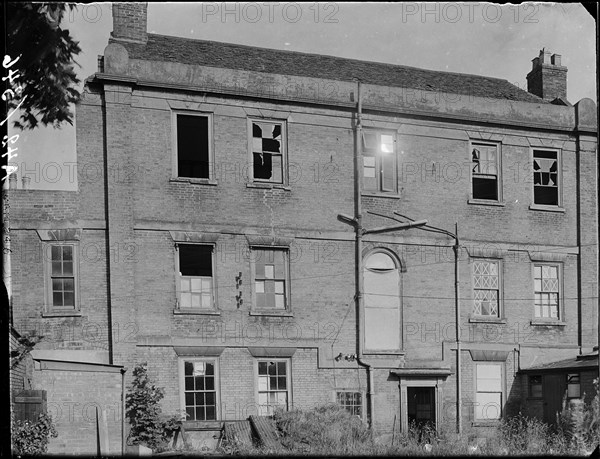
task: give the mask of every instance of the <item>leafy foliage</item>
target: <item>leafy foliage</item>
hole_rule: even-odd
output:
[[[181,418],[174,416],[163,416],[159,402],[164,398],[164,388],[157,387],[147,375],[147,364],[143,363],[136,366],[133,371],[134,378],[126,396],[126,415],[130,423],[131,428],[128,440],[131,444],[142,444],[156,451],[166,449],[169,440],[181,424]]]
[[[36,344],[40,342],[43,338],[43,336],[35,335],[30,336],[23,336],[18,338],[18,347],[11,351],[10,356],[11,360],[10,367],[11,370],[15,369],[25,358],[29,354]]]
[[[14,421],[11,435],[12,439],[13,451],[14,455],[40,455],[46,453],[50,437],[57,438],[58,434],[53,423],[50,415],[42,413],[36,422],[22,421]]]
[[[69,31],[60,27],[66,8],[74,9],[76,4],[52,3],[11,2],[6,7],[7,27],[7,50],[13,60],[20,56],[15,64],[8,70],[17,69],[18,73],[13,74],[11,87],[15,95],[8,98],[8,108],[12,109],[20,105],[21,114],[19,120],[14,122],[14,127],[22,129],[34,129],[40,122],[45,126],[50,124],[58,128],[64,121],[72,125],[73,115],[70,104],[78,102],[80,95],[75,86],[80,82],[74,71],[74,57],[82,51],[70,35]]]

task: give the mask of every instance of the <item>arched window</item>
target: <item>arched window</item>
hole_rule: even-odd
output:
[[[384,251],[376,251],[367,256],[364,263],[364,345],[365,351],[382,351],[387,352],[401,350],[400,298],[400,279],[399,268],[394,258]]]

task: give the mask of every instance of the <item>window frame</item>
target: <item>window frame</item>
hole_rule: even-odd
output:
[[[213,131],[214,123],[214,115],[212,112],[189,110],[171,110],[171,124],[172,134],[171,138],[172,158],[172,175],[171,180],[203,184],[216,184],[215,173],[215,160],[214,135]],[[178,124],[177,119],[178,115],[195,116],[207,118],[208,122],[207,131],[208,129],[208,159],[209,163],[208,168],[209,174],[208,178],[202,177],[187,177],[179,175],[178,166],[178,146],[177,142],[178,130]]]
[[[502,144],[499,142],[492,142],[486,141],[472,140],[469,142],[470,174],[470,194],[471,200],[475,203],[503,203],[503,191],[502,168]],[[477,146],[496,147],[496,187],[497,199],[493,199],[479,198],[474,196],[474,190],[473,183],[476,175],[493,175],[491,174],[478,174],[474,173],[474,167],[472,155],[473,151]]]
[[[543,399],[544,394],[543,387],[543,375],[539,374],[534,374],[536,375],[528,375],[527,378],[528,394],[528,398],[533,399]],[[539,395],[534,395],[532,390],[532,386],[534,386],[532,379],[533,378],[539,378],[539,383],[534,384],[537,386],[539,385],[539,389],[540,391]]]
[[[563,263],[557,262],[533,261],[531,268],[533,300],[532,321],[535,323],[561,323],[565,322],[564,315],[564,299],[563,270]],[[556,318],[548,317],[536,317],[536,302],[535,294],[536,296],[535,281],[535,270],[536,266],[551,266],[557,268],[558,284],[558,299],[557,316]]]
[[[361,193],[391,196],[399,194],[398,179],[398,168],[397,131],[387,129],[371,128],[364,128],[361,132],[361,151],[362,161],[360,167],[362,189]],[[375,151],[375,155],[366,155],[365,151],[373,151],[377,149],[367,148],[365,135],[377,134],[377,143],[382,144],[380,139],[382,135],[388,135],[392,137],[393,153],[392,151],[393,165],[392,170],[394,186],[392,190],[385,190],[382,177],[384,172],[382,157],[382,153]],[[374,157],[375,181],[376,185],[375,189],[371,188],[366,188],[365,183],[365,157]]]
[[[473,300],[473,307],[471,311],[470,317],[474,319],[489,320],[491,321],[496,320],[501,320],[505,318],[503,299],[504,301],[503,288],[503,284],[504,280],[503,269],[504,264],[502,258],[480,257],[471,257],[471,276]],[[491,315],[475,314],[474,310],[475,308],[475,290],[493,290],[491,289],[475,289],[475,261],[496,262],[498,269],[498,310],[497,315],[493,316]]]
[[[262,315],[291,315],[292,311],[291,295],[290,266],[290,248],[287,246],[274,246],[253,245],[249,246],[250,254],[251,286],[252,292],[252,301],[250,313]],[[284,309],[259,307],[257,302],[256,279],[256,256],[255,254],[257,250],[261,250],[282,251],[284,259],[284,267],[285,281],[284,299],[285,305]]]
[[[183,357],[178,357],[178,373],[180,398],[180,409],[187,414],[185,395],[185,362],[199,362],[212,363],[214,364],[215,378],[214,390],[215,394],[215,420],[194,420],[188,419],[186,414],[185,422],[213,422],[221,420],[221,395],[220,378],[219,357],[187,356]]]
[[[474,403],[473,422],[477,424],[494,424],[499,422],[503,417],[505,413],[506,394],[505,379],[505,366],[504,362],[488,361],[475,361],[474,364]],[[484,366],[496,366],[500,368],[500,392],[492,391],[478,391],[478,376],[477,372],[479,367]],[[478,393],[500,393],[500,414],[498,418],[478,418]]]
[[[289,173],[288,152],[287,119],[273,118],[247,117],[247,121],[248,165],[248,183],[251,184],[261,186],[284,187],[289,186]],[[281,140],[280,145],[282,150],[281,155],[281,162],[282,166],[281,177],[281,182],[277,182],[267,179],[258,179],[254,177],[253,136],[253,123],[269,123],[281,125]]]
[[[581,389],[581,373],[567,373],[565,376],[566,381],[566,385],[567,399],[569,400],[580,399],[582,398]],[[577,386],[578,388],[578,395],[576,396],[570,396],[569,393],[569,386]],[[570,377],[574,377],[576,376],[577,378],[577,382],[575,383],[570,383]]]
[[[345,408],[351,415],[358,416],[361,420],[365,420],[365,395],[363,391],[355,389],[336,388],[333,392],[333,397],[334,403],[338,406]],[[339,403],[338,394],[343,393],[359,394],[360,396],[361,404],[359,405],[347,405]],[[360,415],[354,413],[349,411],[347,407],[355,407],[360,406]]]
[[[362,261],[363,271],[360,275],[363,276],[363,283],[362,322],[361,326],[362,332],[360,337],[364,354],[371,355],[393,355],[402,354],[404,345],[403,319],[403,286],[402,265],[401,261],[395,253],[384,247],[376,247],[364,253]],[[390,257],[394,263],[398,278],[398,338],[399,346],[393,349],[389,348],[383,349],[367,348],[367,334],[366,317],[367,313],[366,296],[370,294],[366,290],[365,271],[370,269],[365,266],[368,258],[378,253],[382,253]],[[375,310],[380,308],[371,308]]]
[[[563,209],[563,196],[562,157],[562,150],[558,148],[540,147],[531,147],[530,157],[531,159],[531,181],[532,185],[531,190],[531,204],[530,208],[535,209],[546,209],[550,210]],[[535,151],[546,152],[555,152],[557,156],[557,205],[549,204],[544,204],[536,203],[535,198],[535,169],[534,171],[535,155]]]
[[[43,248],[45,257],[44,270],[45,296],[45,314],[65,316],[74,315],[80,315],[81,306],[80,304],[79,281],[79,242],[75,241],[52,241],[44,244]],[[52,247],[57,246],[63,247],[68,246],[72,248],[73,266],[74,300],[74,307],[54,306],[53,301],[53,293],[52,256]],[[61,276],[64,277],[72,277],[70,276]]]
[[[174,312],[181,314],[213,314],[218,313],[218,300],[216,278],[216,258],[215,254],[216,248],[216,243],[175,242],[175,279],[176,295]],[[212,292],[212,308],[207,308],[181,307],[181,277],[182,277],[180,269],[180,246],[205,246],[211,248],[211,256],[212,278],[211,288]]]
[[[286,364],[286,383],[287,403],[286,412],[293,408],[292,389],[292,367],[291,358],[263,357],[259,358],[255,358],[254,368],[255,386],[255,398],[258,414],[262,416],[270,416],[273,414],[268,414],[268,408],[267,410],[267,414],[264,414],[261,408],[260,397],[260,393],[280,392],[282,391],[261,391],[259,384],[259,366],[260,362],[274,363],[283,362]],[[267,402],[267,406],[281,406],[279,405],[269,405]]]

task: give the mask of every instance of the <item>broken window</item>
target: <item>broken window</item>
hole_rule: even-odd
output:
[[[546,150],[533,150],[533,171],[534,193],[534,203],[541,205],[559,206],[560,202],[559,177],[559,152]]]
[[[213,284],[213,264],[212,260],[213,246],[208,245],[178,244],[179,262],[179,293],[178,303],[180,309],[214,309]]]
[[[67,311],[77,309],[76,305],[77,283],[77,273],[75,249],[75,244],[52,244],[48,246],[50,253],[48,266],[49,276],[49,306],[52,310]]]
[[[473,199],[490,200],[499,201],[500,190],[499,181],[499,146],[495,144],[472,143],[471,147],[472,167],[472,195]]]
[[[502,368],[501,364],[488,364],[476,363],[476,387],[475,410],[475,420],[487,421],[500,419],[502,415],[503,398],[502,381]]]
[[[364,264],[364,306],[365,328],[364,335],[365,349],[373,353],[380,351],[397,351],[401,348],[400,335],[400,278],[398,266],[393,258],[388,254],[382,251],[376,251],[367,257]]]
[[[271,249],[253,248],[254,270],[254,289],[256,301],[255,307],[259,309],[266,309],[285,310],[288,306],[287,292],[288,288],[287,273],[287,250],[283,249]]]
[[[284,184],[284,171],[285,163],[283,134],[284,136],[284,124],[280,122],[251,121],[252,135],[252,176],[254,181],[259,181]]]
[[[559,265],[537,264],[534,267],[534,292],[535,296],[534,305],[534,316],[537,318],[559,320],[559,303],[560,299],[559,278]]]
[[[258,370],[258,393],[259,415],[273,415],[275,406],[287,410],[289,401],[289,381],[288,360],[274,359],[272,360],[257,360]]]
[[[580,398],[581,394],[580,385],[580,373],[574,374],[567,374],[567,398]]]
[[[397,189],[397,171],[395,147],[395,140],[393,135],[379,132],[367,130],[363,132],[363,188],[365,191],[388,192],[396,193]]]
[[[176,123],[175,127],[176,133],[177,165],[177,177],[207,179],[211,178],[211,155],[210,146],[211,144],[209,132],[210,120],[208,115],[184,114],[175,114]]]
[[[473,265],[474,306],[473,313],[476,316],[493,317],[499,317],[500,283],[499,261],[481,260],[474,260]]]
[[[218,405],[217,398],[217,389],[218,385],[217,381],[216,360],[211,360],[187,359],[183,361],[184,395],[184,406],[187,421],[205,421],[216,420],[218,415],[217,410]]]
[[[337,404],[345,408],[350,414],[355,415],[362,418],[362,392],[342,391],[337,391],[336,396]]]
[[[543,394],[542,375],[530,375],[529,378],[529,398],[542,398]]]

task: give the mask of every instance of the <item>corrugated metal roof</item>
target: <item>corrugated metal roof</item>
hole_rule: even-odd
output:
[[[367,84],[407,88],[419,90],[457,94],[464,94],[481,97],[539,103],[547,103],[540,98],[523,90],[503,79],[475,75],[428,70],[405,66],[343,58],[331,56],[270,49],[218,42],[152,34],[148,34],[148,40],[146,44],[133,43],[111,39],[111,42],[118,42],[126,48],[132,59],[163,61],[284,75],[288,75],[346,81],[358,79]]]

